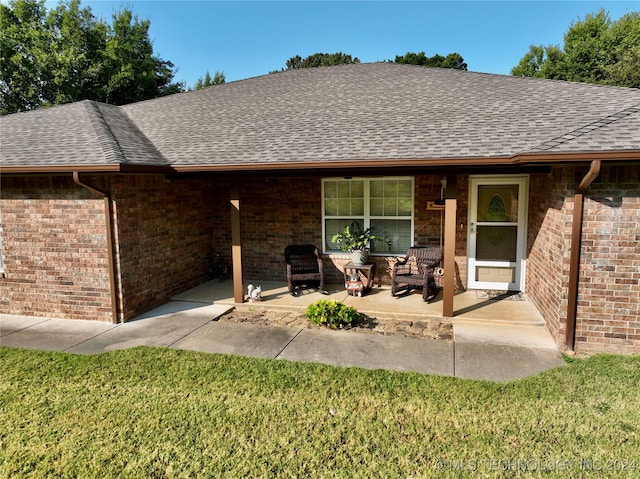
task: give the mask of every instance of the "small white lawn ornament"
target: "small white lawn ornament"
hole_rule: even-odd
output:
[[[261,286],[256,287],[252,284],[248,284],[248,298],[249,302],[253,302],[262,301],[261,294]]]

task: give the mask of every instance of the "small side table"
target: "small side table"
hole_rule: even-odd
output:
[[[345,285],[348,292],[360,296],[370,291],[374,283],[375,278],[376,266],[376,262],[370,262],[360,265],[349,262],[344,267],[344,271]],[[349,274],[356,274],[360,275],[360,280],[358,281],[349,280]]]

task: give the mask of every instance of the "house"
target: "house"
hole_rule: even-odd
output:
[[[0,304],[1,313],[124,322],[211,278],[222,263],[232,266],[236,301],[243,301],[242,278],[285,281],[282,252],[286,244],[309,243],[321,244],[329,280],[340,281],[345,257],[332,249],[331,235],[355,218],[392,238],[392,249],[374,251],[382,263],[416,245],[444,245],[443,316],[452,316],[456,288],[526,291],[561,349],[629,353],[640,352],[640,90],[384,63],[374,63],[287,71],[119,107],[87,101],[1,117]]]

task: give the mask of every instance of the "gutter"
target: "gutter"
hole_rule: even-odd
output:
[[[235,173],[283,171],[317,171],[341,169],[388,168],[442,168],[446,169],[454,167],[518,167],[581,163],[598,160],[607,161],[640,161],[640,150],[615,150],[602,152],[520,153],[513,155],[486,157],[450,157],[418,158],[359,159],[298,162],[255,162],[220,164],[216,163],[184,165],[177,164],[169,165],[130,165],[124,164],[86,165],[72,165],[10,166],[4,165],[0,166],[0,173],[8,174],[67,173],[71,172],[100,173],[163,174],[167,175],[185,173]]]
[[[73,171],[73,179],[76,184],[92,193],[102,197],[104,202],[104,210],[106,226],[106,236],[109,272],[110,289],[112,309],[112,322],[117,325],[118,321],[117,300],[116,289],[116,281],[115,264],[113,250],[113,219],[111,205],[111,198],[109,194],[85,183],[80,180],[80,171]]]
[[[596,179],[600,172],[601,160],[593,160],[589,170],[580,183],[574,196],[569,270],[568,298],[566,324],[566,330],[565,343],[567,351],[574,351],[575,343],[577,315],[580,264],[581,246],[581,241],[583,225],[583,216],[584,192],[592,183]]]

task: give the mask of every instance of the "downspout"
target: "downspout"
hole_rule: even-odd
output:
[[[82,182],[78,171],[73,171],[73,181],[79,186],[103,198],[104,206],[104,211],[106,223],[106,237],[108,258],[109,276],[111,298],[112,310],[112,323],[118,323],[117,299],[116,290],[116,284],[115,267],[113,251],[113,220],[111,212],[111,199],[108,193],[100,190],[87,184]]]
[[[589,170],[582,180],[578,187],[577,191],[574,195],[570,255],[569,274],[568,297],[565,344],[568,351],[574,351],[576,330],[579,279],[580,265],[581,240],[583,224],[583,216],[584,192],[593,182],[600,172],[601,160],[593,160]]]

